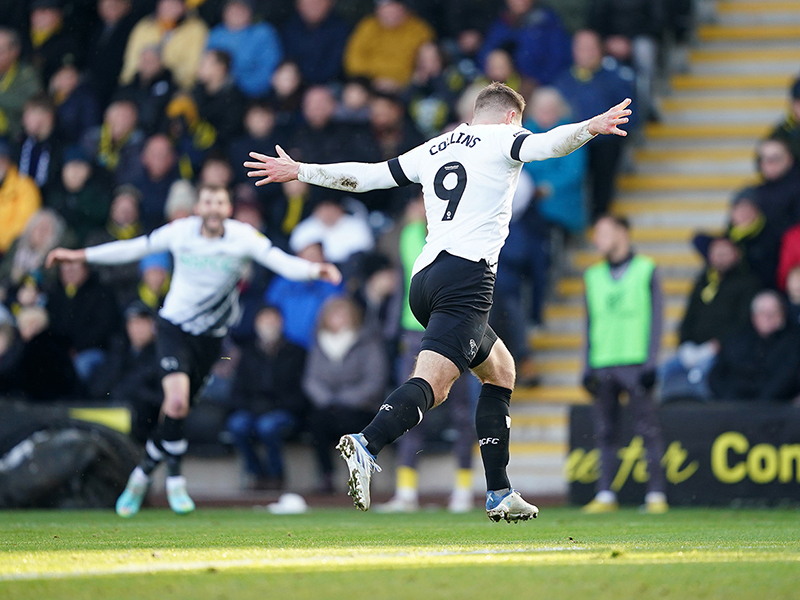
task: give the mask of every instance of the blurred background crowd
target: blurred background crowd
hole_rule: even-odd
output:
[[[154,316],[170,286],[170,255],[152,255],[133,265],[92,269],[75,263],[45,270],[44,257],[55,246],[76,247],[132,238],[192,212],[198,182],[231,188],[236,218],[254,225],[280,247],[310,260],[335,262],[346,276],[342,285],[288,281],[254,264],[239,285],[244,317],[225,341],[225,352],[202,396],[219,410],[213,424],[240,448],[255,479],[281,482],[280,440],[302,430],[318,450],[322,488],[331,486],[330,446],[341,433],[361,429],[381,403],[386,387],[406,378],[418,327],[406,307],[407,274],[425,238],[421,190],[411,187],[350,196],[296,182],[255,188],[241,165],[251,150],[273,155],[276,143],[303,162],[386,161],[469,119],[476,93],[487,82],[504,81],[529,99],[523,125],[535,133],[598,114],[628,96],[635,99],[629,138],[606,136],[564,158],[524,165],[509,237],[500,260],[492,324],[514,354],[522,386],[538,382],[526,332],[543,323],[543,304],[566,246],[580,244],[593,218],[613,208],[616,179],[642,124],[660,119],[653,93],[666,66],[664,46],[685,43],[691,28],[691,0],[569,0],[549,5],[537,0],[24,0],[0,5],[0,394],[33,402],[88,399],[131,406],[134,416],[132,435],[143,441],[158,414],[161,392],[154,342]],[[697,236],[695,246],[708,259],[689,298],[677,354],[662,367],[665,397],[791,399],[800,391],[800,183],[800,82],[791,89],[792,113],[756,150],[762,183],[735,195],[726,232]],[[766,301],[750,302],[764,288],[775,291]],[[265,456],[253,451],[254,438],[269,449]]]

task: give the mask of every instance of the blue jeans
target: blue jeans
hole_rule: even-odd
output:
[[[250,410],[238,410],[228,417],[227,428],[233,437],[235,445],[244,458],[247,471],[258,477],[282,478],[284,473],[282,453],[282,445],[284,438],[298,425],[296,416],[286,410],[276,410],[258,416]],[[266,449],[266,461],[261,460],[256,446],[259,441]]]

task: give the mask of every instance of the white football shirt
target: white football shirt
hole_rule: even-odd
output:
[[[305,260],[288,255],[272,245],[269,239],[248,224],[229,219],[224,222],[224,234],[218,238],[208,238],[201,235],[202,218],[195,216],[174,221],[155,230],[151,234],[130,240],[113,242],[85,249],[87,262],[99,264],[116,264],[135,261],[149,254],[168,251],[172,254],[174,265],[170,288],[158,315],[193,335],[223,336],[239,316],[237,284],[251,259],[290,279],[310,279],[319,276],[319,266]]]

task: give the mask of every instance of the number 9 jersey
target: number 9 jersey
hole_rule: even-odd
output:
[[[437,137],[388,162],[390,171],[398,185],[422,183],[428,227],[426,244],[415,263],[412,275],[432,263],[442,251],[475,262],[485,259],[490,268],[495,271],[500,251],[508,234],[512,202],[521,170],[520,150],[523,140],[532,134],[524,128],[506,124],[486,124],[474,125],[462,124],[454,130]]]

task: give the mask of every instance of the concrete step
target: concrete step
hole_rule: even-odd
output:
[[[697,253],[692,251],[687,244],[682,245],[680,249],[667,248],[663,250],[657,247],[647,247],[642,244],[637,245],[642,252],[656,261],[657,265],[667,267],[671,266],[686,267],[692,269],[699,268],[702,264],[702,260]],[[595,252],[586,250],[575,252],[572,258],[572,263],[574,267],[581,271],[596,263],[600,258]]]
[[[781,106],[773,108],[747,108],[733,109],[688,107],[683,110],[662,110],[660,124],[665,125],[694,125],[715,124],[727,126],[737,126],[743,123],[747,123],[752,120],[754,111],[757,111],[759,124],[764,124],[771,126],[783,120],[786,113],[785,107],[782,103]]]
[[[544,402],[548,403],[567,404],[587,404],[590,400],[588,393],[582,388],[577,385],[571,386],[539,386],[531,388],[516,388],[513,393],[512,398],[512,403],[540,403]]]
[[[660,104],[662,112],[666,114],[677,113],[686,113],[694,111],[706,113],[716,111],[726,113],[730,111],[781,111],[785,113],[788,109],[788,101],[785,91],[769,96],[740,93],[731,93],[723,95],[713,94],[708,94],[700,96],[696,94],[677,94],[663,99]],[[800,57],[797,63],[800,64]]]
[[[782,47],[742,48],[738,43],[726,45],[716,44],[705,44],[701,47],[691,50],[689,54],[689,60],[693,68],[709,62],[715,63],[720,62],[728,62],[733,63],[755,61],[765,64],[772,62],[791,62],[800,63],[800,49],[794,40]]]
[[[724,41],[733,42],[745,40],[754,41],[792,41],[800,38],[800,23],[791,22],[789,23],[765,24],[725,24],[703,25],[698,28],[697,37],[701,42],[714,41]]]
[[[689,190],[700,192],[708,190],[723,191],[729,190],[732,192],[740,188],[757,183],[753,173],[728,173],[722,172],[712,174],[700,173],[678,174],[640,174],[624,175],[618,178],[618,189],[628,192]]]
[[[734,91],[756,89],[768,90],[773,93],[787,90],[794,78],[791,74],[768,74],[752,74],[742,75],[722,74],[718,75],[704,74],[682,74],[673,76],[671,80],[671,88],[678,91],[694,91],[727,90]]]
[[[586,312],[583,303],[550,305],[545,308],[544,315],[545,322],[549,331],[556,330],[555,324],[561,322],[579,323],[582,327],[585,323],[585,316]],[[685,311],[685,300],[682,298],[675,298],[666,302],[665,301],[664,318],[670,320],[677,320],[682,319]]]
[[[666,295],[675,295],[685,297],[690,293],[693,286],[693,278],[664,278],[662,281],[662,289]],[[556,285],[556,291],[559,296],[564,297],[569,297],[582,296],[584,292],[583,278],[578,277],[568,277],[560,279]]]
[[[703,142],[713,140],[720,142],[730,140],[755,141],[767,135],[775,125],[774,120],[763,120],[759,118],[757,122],[733,123],[711,123],[707,124],[685,123],[657,123],[646,125],[645,132],[648,140],[664,140],[668,139],[682,141],[695,140]]]
[[[798,63],[795,58],[784,60],[771,60],[745,59],[737,61],[723,60],[692,63],[691,72],[696,75],[745,75],[749,76],[760,75],[786,75],[791,76],[796,73]]]
[[[532,335],[530,343],[531,347],[538,351],[561,350],[580,350],[584,344],[584,337],[583,332],[572,332],[564,333],[543,331]],[[677,344],[677,334],[673,331],[665,334],[662,341],[662,347],[669,350],[675,348]]]
[[[700,148],[688,145],[681,148],[655,148],[648,145],[638,150],[634,154],[637,169],[642,165],[650,162],[659,163],[671,163],[680,162],[714,164],[716,169],[731,162],[740,163],[747,160],[752,168],[755,155],[755,151],[751,143],[725,148]]]
[[[737,159],[717,160],[707,160],[698,156],[693,161],[682,157],[678,159],[644,160],[637,160],[635,167],[635,174],[638,175],[701,176],[710,174],[719,175],[725,174],[737,176],[749,175],[753,181],[756,177],[756,170],[752,155]]]

